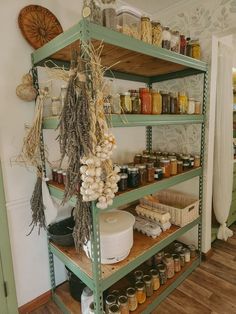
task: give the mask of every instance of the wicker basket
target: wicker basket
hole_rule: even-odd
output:
[[[165,210],[170,213],[171,217],[171,223],[178,226],[182,227],[193,221],[199,217],[199,199],[196,197],[171,190],[166,190],[153,194],[159,201],[159,203],[155,203],[154,207]]]

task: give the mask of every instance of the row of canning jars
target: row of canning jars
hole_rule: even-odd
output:
[[[115,114],[125,113],[128,114],[201,114],[201,105],[200,101],[188,97],[186,92],[176,92],[160,91],[147,88],[141,88],[138,90],[130,90],[127,92],[120,94],[119,99],[114,100],[111,96],[110,102],[106,102],[104,106],[104,110],[106,114],[112,113]]]

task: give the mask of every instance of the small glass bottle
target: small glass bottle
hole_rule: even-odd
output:
[[[127,113],[132,113],[132,103],[131,99],[130,94],[129,92],[125,92],[125,93],[120,94],[120,99],[121,107],[124,113],[129,114]]]
[[[198,39],[196,40],[192,40],[191,45],[192,43],[192,58],[200,60],[201,58],[201,49],[200,44]]]
[[[177,114],[178,112],[178,94],[176,92],[172,92],[171,94],[170,92],[170,113],[173,114]]]
[[[185,55],[186,55],[186,40],[184,35],[180,35],[180,54]]]
[[[132,113],[135,114],[141,114],[141,101],[139,97],[139,93],[135,90],[134,91],[133,90],[131,94],[132,108]]]
[[[163,264],[159,264],[157,267],[159,271],[160,280],[160,284],[162,285],[166,284],[167,280],[167,270],[165,265]]]
[[[189,158],[189,162],[190,168],[193,168],[194,166],[194,157],[190,156]]]
[[[162,32],[163,30],[161,24],[157,22],[152,22],[152,44],[156,46],[161,47],[162,45]]]
[[[172,31],[171,34],[171,50],[177,53],[181,52],[180,51],[180,35],[178,31]]]
[[[120,309],[120,313],[123,314],[129,314],[129,310],[128,297],[123,295],[119,297],[118,300],[118,304]]]
[[[128,298],[129,311],[130,310],[132,312],[136,310],[138,306],[137,298],[135,289],[131,287],[126,290],[126,294]]]
[[[162,37],[162,48],[164,48],[170,50],[171,46],[171,33],[169,27],[168,28],[167,26],[163,28]]]
[[[120,165],[120,173],[127,173],[128,175],[128,165]]]
[[[147,163],[147,182],[152,183],[150,182],[154,182],[155,178],[154,179],[155,173],[155,169],[153,163]]]
[[[153,91],[152,94],[152,114],[161,114],[162,112],[162,97],[159,91]]]
[[[109,309],[108,314],[121,314],[120,308],[118,304],[113,304],[109,306]]]
[[[181,91],[183,92],[179,92],[178,100],[179,110],[181,114],[186,114],[188,110],[188,100],[185,92]]]
[[[183,173],[183,161],[182,160],[178,160],[177,163],[177,173],[179,174]]]
[[[66,185],[67,175],[68,174],[64,171],[62,174],[63,178],[63,184]]]
[[[152,276],[150,275],[144,275],[143,278],[143,280],[145,284],[146,292],[146,296],[149,297],[153,295],[153,283]]]
[[[138,169],[139,167],[140,186],[141,185],[143,185],[147,183],[147,169],[145,165],[139,165]]]
[[[170,161],[169,159],[162,159],[161,162],[161,166],[163,173],[163,177],[165,178],[169,178],[171,174],[171,170]]]
[[[140,164],[141,162],[142,155],[140,154],[135,154],[134,159],[134,164]]]
[[[174,270],[174,261],[172,255],[168,253],[165,253],[164,259],[163,261],[166,267],[167,271],[167,277],[168,279],[173,278],[175,273]]]
[[[146,300],[146,293],[145,286],[144,282],[140,281],[139,281],[135,283],[136,291],[136,295],[138,303],[139,304],[143,304]]]
[[[120,180],[118,181],[118,185],[119,191],[123,191],[127,190],[128,186],[128,174],[124,173],[120,173]]]
[[[168,92],[166,91],[161,91],[162,101],[162,113],[165,114],[169,114],[170,112],[170,96]]]
[[[185,265],[185,255],[184,251],[180,251],[182,252],[179,252],[180,259],[180,263],[181,267],[184,267]]]
[[[195,155],[194,158],[194,168],[196,168],[200,167],[200,156],[199,155]]]
[[[180,256],[178,254],[174,254],[172,255],[174,262],[174,269],[175,273],[177,273],[181,271],[181,269]]]
[[[169,161],[171,161],[171,176],[177,175],[177,159],[175,158],[173,158]]]
[[[188,37],[186,39],[186,55],[190,57],[192,57],[192,50],[191,39],[192,38]]]
[[[193,98],[189,98],[188,101],[188,112],[186,113],[190,114],[194,114],[195,112],[195,100]]]
[[[147,43],[152,44],[152,25],[149,17],[143,16],[145,17],[141,17],[141,40]]]
[[[107,314],[109,313],[109,309],[111,305],[116,304],[116,296],[112,294],[111,294],[107,296],[105,300],[105,310]]]
[[[199,101],[195,101],[195,112],[193,113],[197,114],[201,114],[201,102]]]
[[[129,167],[128,170],[128,186],[131,188],[135,188],[139,186],[139,181],[140,181],[139,177],[139,173],[138,168],[134,167]]]
[[[151,95],[148,88],[140,88],[140,92],[141,106],[141,113],[144,114],[152,114],[152,104]]]
[[[151,269],[150,272],[151,277],[152,275],[153,285],[153,290],[155,291],[159,289],[160,285],[159,273],[158,272],[156,269]]]

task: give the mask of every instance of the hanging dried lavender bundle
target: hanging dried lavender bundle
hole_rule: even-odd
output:
[[[38,225],[39,229],[38,232],[40,235],[40,229],[43,228],[45,229],[46,227],[44,211],[45,209],[43,202],[42,193],[42,176],[40,175],[38,175],[37,179],[32,196],[30,201],[32,214],[32,221],[30,225],[32,227],[28,235],[30,235],[36,226]]]

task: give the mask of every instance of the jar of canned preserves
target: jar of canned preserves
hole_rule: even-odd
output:
[[[170,96],[168,92],[166,91],[161,91],[162,101],[162,113],[165,114],[169,114],[170,112]]]
[[[152,275],[153,286],[153,290],[155,291],[159,289],[160,285],[159,273],[158,272],[156,269],[151,269],[150,272],[151,277]]]
[[[192,57],[192,50],[191,39],[192,38],[188,37],[186,39],[186,55],[190,57]]]
[[[144,163],[148,163],[149,161],[149,159],[150,155],[144,154],[143,156],[142,154],[141,162]]]
[[[141,101],[139,95],[139,94],[135,89],[134,92],[133,90],[131,94],[132,108],[132,113],[135,114],[140,114],[141,112]]]
[[[131,99],[130,94],[129,92],[125,92],[125,93],[120,94],[120,101],[121,107],[124,113],[132,113],[132,103]]]
[[[174,261],[172,255],[168,253],[165,253],[163,262],[164,262],[165,265],[167,270],[167,277],[168,279],[173,278],[175,273],[174,270]]]
[[[136,291],[136,295],[138,303],[139,304],[143,304],[146,300],[146,293],[145,286],[144,282],[140,281],[139,281],[135,283]]]
[[[171,34],[171,50],[177,53],[181,52],[180,51],[180,35],[178,31],[172,31]]]
[[[141,40],[147,43],[152,44],[152,25],[149,17],[144,17],[146,16],[142,17],[141,18]]]
[[[140,185],[143,185],[147,183],[147,170],[146,165],[139,165],[139,171]]]
[[[169,159],[162,159],[161,162],[161,166],[163,174],[164,179],[165,178],[169,178],[171,174],[171,170],[170,161]]]
[[[171,48],[171,33],[169,27],[168,28],[167,26],[163,28],[162,37],[162,48],[164,48],[170,50]]]
[[[152,162],[154,166],[155,168],[157,164],[157,160],[156,156],[152,155],[149,157],[149,162]]]
[[[152,276],[150,275],[144,275],[143,278],[143,280],[145,284],[146,292],[146,296],[149,297],[153,295],[153,283]]]
[[[189,157],[189,162],[190,168],[193,168],[194,166],[194,157]]]
[[[58,170],[57,173],[57,180],[58,184],[63,184],[63,171],[62,170]]]
[[[128,165],[120,165],[120,173],[128,173]]]
[[[65,172],[62,173],[63,177],[63,184],[66,185],[67,181],[67,173]]]
[[[118,181],[118,185],[119,191],[123,191],[127,190],[128,186],[128,174],[124,173],[120,173],[120,180]]]
[[[132,312],[136,310],[138,306],[137,298],[135,289],[131,287],[126,290],[126,294],[128,299],[128,302],[129,310]]]
[[[186,55],[186,40],[184,35],[180,35],[180,54],[185,55]]]
[[[194,158],[194,168],[200,167],[200,156],[199,155],[195,155]]]
[[[155,173],[155,169],[153,163],[147,163],[147,182],[151,183],[152,182],[156,179],[154,177]]]
[[[131,188],[135,188],[139,186],[139,181],[140,181],[139,177],[139,173],[138,168],[134,167],[129,167],[128,170],[128,186]]]
[[[177,175],[177,159],[175,158],[173,158],[169,161],[171,161],[171,175],[174,176],[172,175]]]
[[[182,159],[183,161],[183,171],[189,170],[190,166],[189,159],[189,157],[185,156],[184,155]]]
[[[181,267],[184,267],[185,265],[185,256],[184,251],[180,251],[182,252],[179,252],[180,259],[180,263]]]
[[[201,102],[199,101],[195,101],[195,112],[193,113],[197,114],[201,114]]]
[[[170,92],[170,112],[171,114],[175,114],[179,113],[178,110],[178,94],[176,92],[172,92],[171,94]]]
[[[141,163],[142,157],[142,155],[140,154],[136,154],[134,157],[134,164],[138,164]]]
[[[185,92],[179,92],[178,100],[179,106],[179,112],[182,114],[186,114],[188,111],[188,99]]]
[[[174,254],[172,255],[174,262],[174,269],[175,273],[180,272],[181,270],[180,256],[178,254]]]
[[[152,44],[156,46],[161,47],[162,45],[162,32],[163,30],[161,24],[157,22],[153,22],[151,23],[152,25]]]
[[[148,88],[140,88],[140,92],[141,106],[141,113],[144,114],[152,114],[152,104],[151,95]]]
[[[163,173],[162,168],[155,168],[155,175],[154,176],[155,180],[161,180],[163,177]]]
[[[153,91],[152,94],[152,114],[161,114],[162,112],[162,97],[159,91]]]
[[[185,257],[185,263],[191,262],[190,261],[191,259],[190,250],[186,248],[183,250]]]
[[[58,173],[57,175],[58,169],[54,168],[52,170],[52,180],[57,183],[58,183]]]
[[[192,56],[191,54],[192,58],[194,58],[200,60],[201,58],[201,49],[200,45],[199,40],[193,40],[191,41],[192,49]]]

